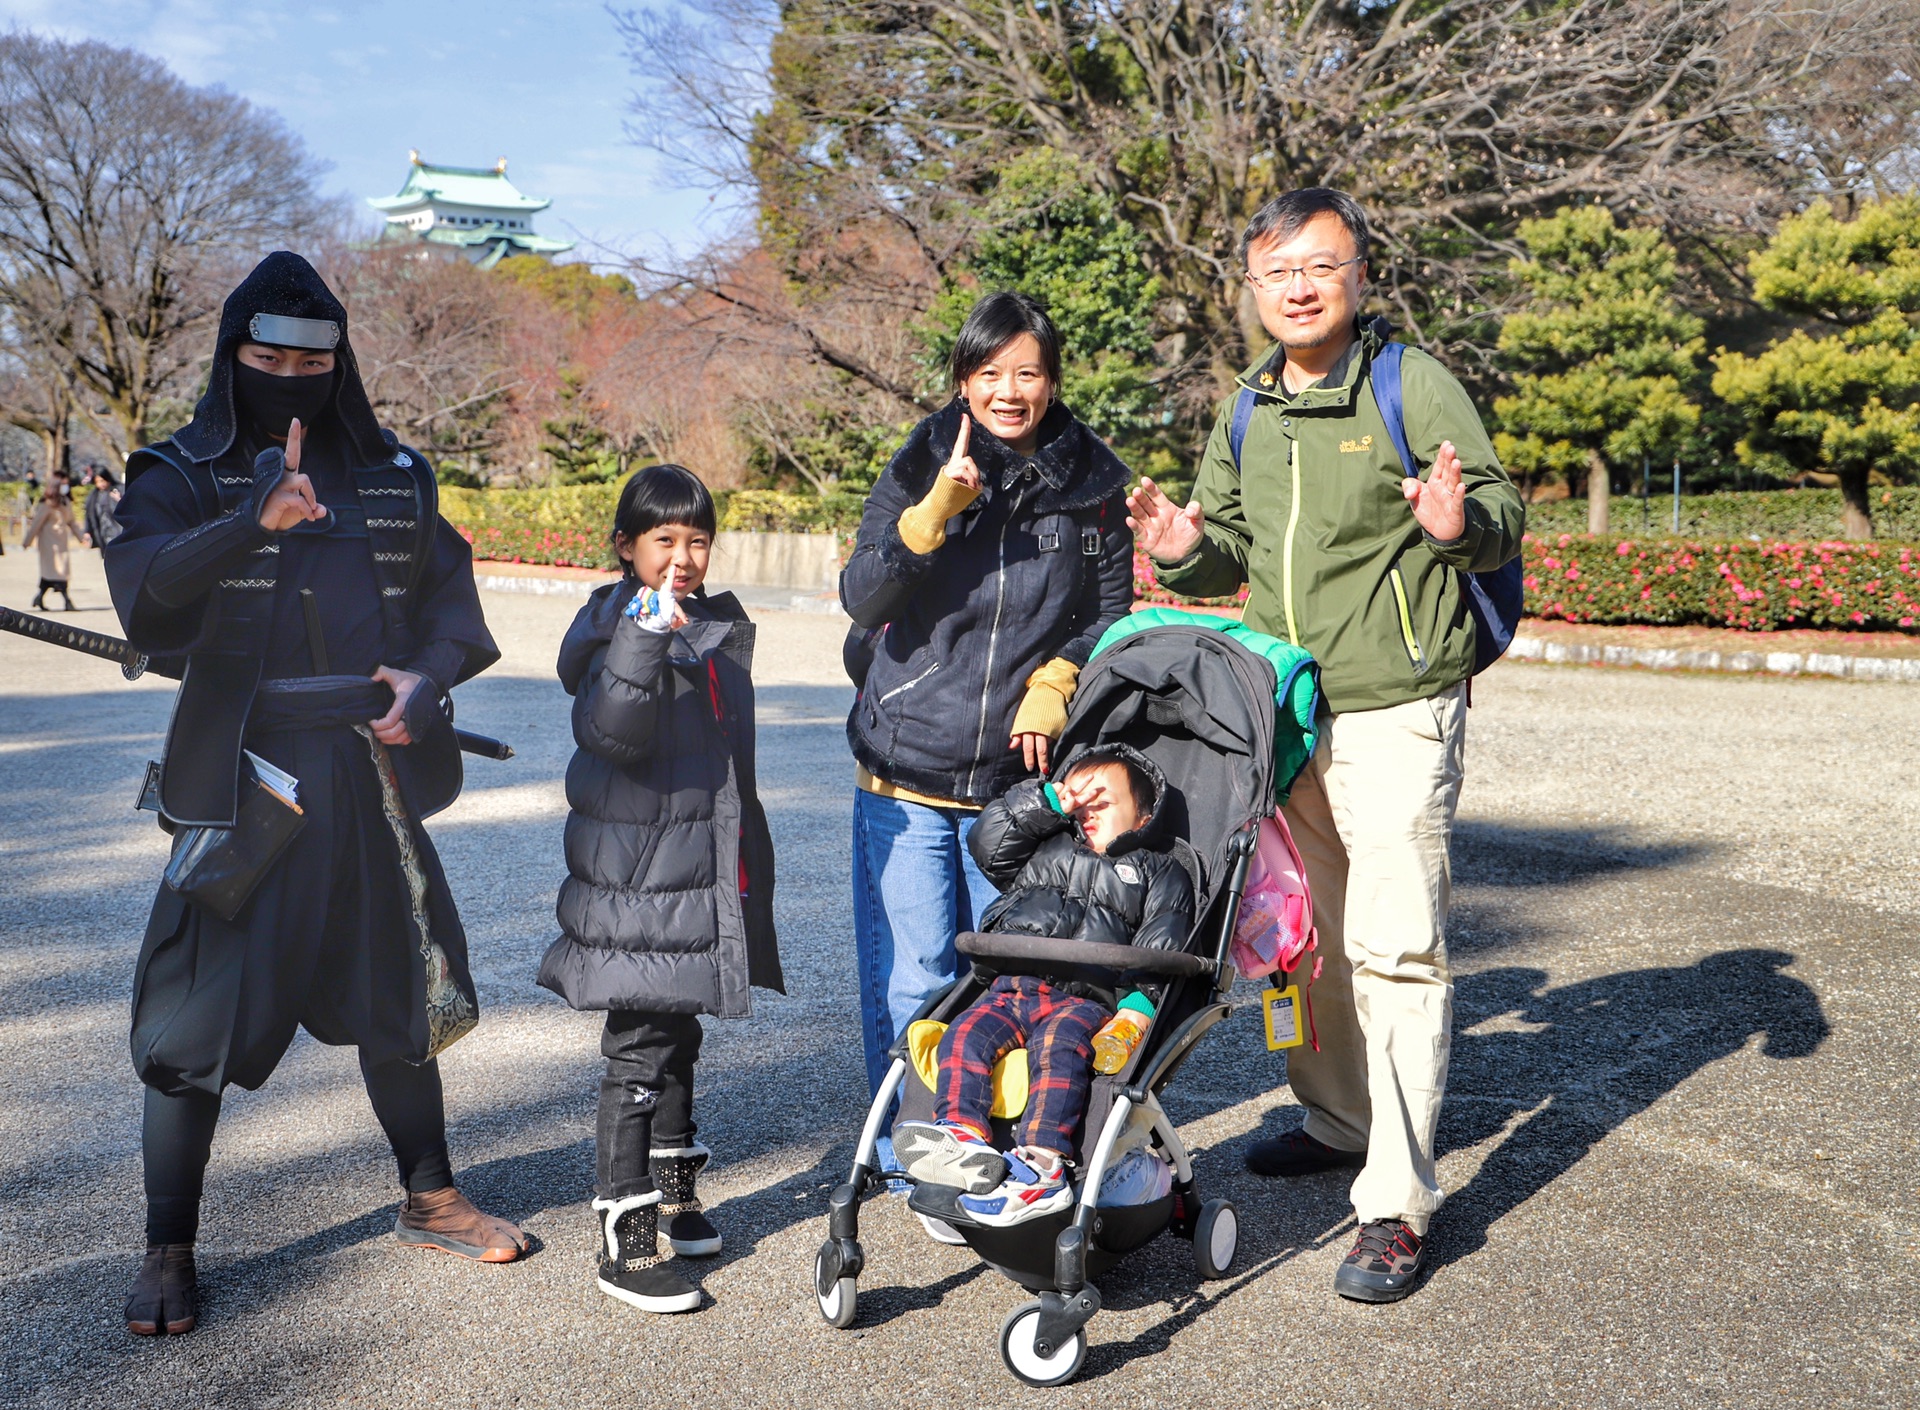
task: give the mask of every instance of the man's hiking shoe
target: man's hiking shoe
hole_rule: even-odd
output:
[[[506,1262],[518,1258],[528,1245],[527,1237],[511,1222],[482,1213],[452,1186],[425,1193],[407,1193],[395,1225],[395,1237],[402,1245],[436,1249],[483,1262]]]
[[[658,1248],[658,1210],[663,1196],[657,1189],[617,1199],[594,1199],[592,1203],[600,1245],[596,1285],[608,1295],[640,1310],[656,1313],[675,1313],[697,1310],[703,1299],[700,1291],[665,1265],[672,1255],[662,1255]]]
[[[897,1122],[893,1131],[894,1149],[902,1170],[916,1181],[953,1187],[971,1194],[984,1194],[995,1189],[1008,1176],[1008,1160],[981,1138],[964,1128],[914,1121]]]
[[[1245,1157],[1246,1168],[1252,1173],[1267,1177],[1290,1178],[1337,1169],[1359,1169],[1366,1164],[1366,1152],[1341,1150],[1322,1143],[1298,1127],[1273,1138],[1259,1142],[1249,1149]]]
[[[1354,1245],[1337,1271],[1334,1282],[1335,1292],[1349,1299],[1373,1303],[1395,1302],[1410,1294],[1425,1262],[1426,1242],[1402,1221],[1389,1219],[1367,1223],[1361,1227]]]
[[[1007,1175],[999,1185],[986,1194],[962,1194],[958,1201],[960,1209],[978,1223],[993,1227],[1006,1227],[1072,1206],[1075,1197],[1066,1177],[1064,1162],[1056,1161],[1051,1171],[1044,1173],[1024,1158],[1020,1147],[1006,1156]]]
[[[127,1329],[136,1336],[183,1335],[193,1330],[197,1320],[197,1282],[193,1244],[149,1245],[124,1308]]]

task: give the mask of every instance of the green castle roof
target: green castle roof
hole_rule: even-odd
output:
[[[415,153],[406,181],[399,192],[392,197],[370,198],[369,205],[386,213],[438,202],[506,211],[530,213],[548,208],[552,202],[524,196],[506,177],[504,160],[491,170],[432,165],[421,161]]]

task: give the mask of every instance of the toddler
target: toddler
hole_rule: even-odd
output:
[[[1092,1038],[1114,1016],[1118,993],[1093,985],[1002,975],[941,1037],[933,1122],[901,1122],[894,1129],[895,1150],[904,1171],[917,1180],[958,1187],[960,1208],[981,1224],[1004,1227],[1069,1206],[1074,1198],[1066,1170],[1092,1085]],[[1167,786],[1155,764],[1126,745],[1106,745],[1080,751],[1062,763],[1057,785],[1025,780],[986,807],[968,839],[976,862],[1004,893],[983,918],[982,929],[1163,949],[1183,949],[1193,922],[1194,896],[1187,870],[1176,858],[1149,845]],[[1020,1046],[1028,1049],[1029,1101],[1017,1124],[1015,1148],[1003,1155],[990,1144],[991,1072],[1002,1057]],[[1122,986],[1132,1006],[1156,1001],[1162,985]]]

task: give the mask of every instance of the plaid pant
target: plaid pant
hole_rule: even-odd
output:
[[[937,1121],[968,1126],[987,1139],[992,1096],[991,1068],[1010,1051],[1023,1046],[1029,1051],[1029,1101],[1017,1127],[1016,1143],[1052,1151],[1066,1157],[1074,1153],[1074,1137],[1084,1115],[1092,1079],[1092,1037],[1111,1015],[1100,1003],[1071,995],[1031,976],[1003,976],[994,980],[987,994],[959,1017],[942,1036],[934,1114]]]

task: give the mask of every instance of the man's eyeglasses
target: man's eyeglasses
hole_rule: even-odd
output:
[[[1291,286],[1295,277],[1303,275],[1313,284],[1324,285],[1336,283],[1344,266],[1364,262],[1364,256],[1357,256],[1347,260],[1337,262],[1322,260],[1299,267],[1272,269],[1263,274],[1246,273],[1247,282],[1264,291],[1279,291]]]

